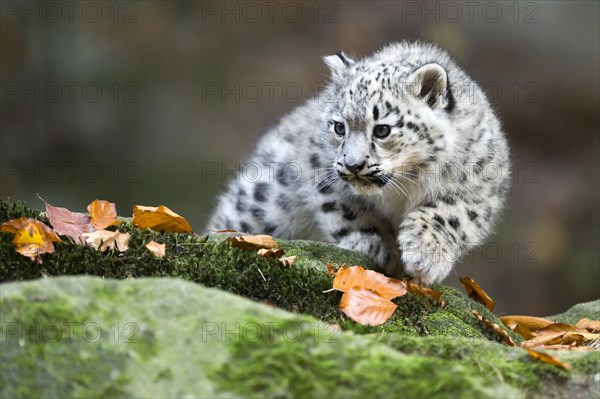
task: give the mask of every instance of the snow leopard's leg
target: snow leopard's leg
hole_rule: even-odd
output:
[[[373,216],[369,210],[369,206],[355,199],[349,198],[332,197],[324,199],[319,206],[317,219],[320,227],[327,240],[334,243],[340,247],[356,251],[364,254],[374,260],[387,275],[389,271],[397,270],[400,263],[394,234],[390,224]]]
[[[463,201],[458,197],[445,196],[437,200],[427,203],[409,213],[400,225],[398,240],[401,252],[401,258],[406,272],[413,276],[425,285],[439,283],[450,273],[454,265],[467,250],[481,243],[488,234],[495,217],[494,210],[498,210],[499,206],[480,206],[484,199],[478,199],[477,207]]]

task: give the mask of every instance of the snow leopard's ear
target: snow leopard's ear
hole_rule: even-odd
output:
[[[427,103],[431,109],[443,108],[450,112],[454,105],[454,100],[449,85],[448,77],[447,73],[443,67],[436,63],[429,63],[417,69],[411,76],[409,80],[408,90],[417,97]]]
[[[342,51],[338,51],[335,55],[332,55],[323,57],[324,62],[329,68],[331,70],[332,78],[342,77],[348,69],[350,67],[356,62],[353,60],[344,53]]]

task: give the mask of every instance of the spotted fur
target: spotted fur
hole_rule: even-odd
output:
[[[405,271],[427,284],[437,283],[446,277],[462,254],[488,237],[503,205],[509,181],[509,150],[499,122],[482,91],[445,52],[430,44],[402,42],[388,46],[367,58],[354,60],[342,53],[323,58],[331,70],[331,81],[318,101],[311,100],[285,117],[261,139],[255,152],[249,161],[262,166],[260,177],[239,175],[220,198],[208,226],[212,229],[235,229],[252,233],[267,233],[285,239],[308,239],[333,242],[342,247],[359,251],[373,258],[388,275],[399,276]]]

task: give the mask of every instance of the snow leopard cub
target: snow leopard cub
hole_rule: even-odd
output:
[[[404,271],[426,284],[438,283],[447,276],[460,256],[488,236],[503,204],[509,181],[509,150],[499,122],[480,88],[455,63],[445,52],[430,44],[402,42],[390,45],[369,57],[355,61],[343,53],[323,58],[331,71],[330,81],[320,99],[310,100],[286,116],[259,141],[256,151],[220,199],[208,225],[208,229],[233,229],[253,233],[266,233],[282,239],[308,239],[332,242],[341,247],[362,252],[376,261],[387,275],[399,277]]]

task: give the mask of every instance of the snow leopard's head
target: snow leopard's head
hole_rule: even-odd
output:
[[[455,103],[450,90],[446,70],[437,63],[426,63],[415,66],[409,63],[375,57],[356,61],[341,53],[323,58],[331,70],[331,81],[326,91],[325,106],[323,114],[323,132],[330,146],[335,170],[340,178],[352,187],[357,194],[372,195],[389,191],[404,195],[407,185],[416,184],[428,166],[436,162],[436,156],[449,145],[453,135],[449,117]]]

